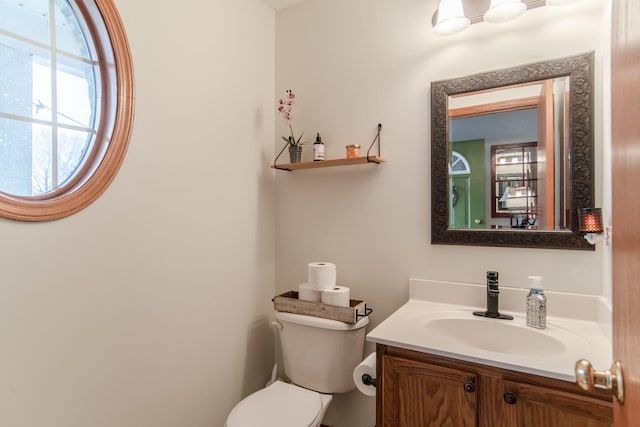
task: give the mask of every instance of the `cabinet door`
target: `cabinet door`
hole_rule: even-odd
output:
[[[477,423],[477,408],[476,375],[452,368],[437,366],[397,357],[385,355],[382,359],[382,423],[381,427],[475,427]]]
[[[610,402],[564,391],[555,390],[550,388],[518,383],[504,380],[503,383],[501,427],[611,427],[613,422]]]

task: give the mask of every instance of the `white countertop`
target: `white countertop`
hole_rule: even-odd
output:
[[[608,369],[612,361],[612,346],[609,333],[611,312],[605,301],[597,296],[551,292],[545,292],[547,299],[547,329],[541,330],[526,327],[524,312],[528,289],[500,287],[500,313],[512,315],[514,320],[493,319],[474,316],[472,312],[486,310],[486,285],[410,279],[410,300],[380,324],[367,335],[367,341],[518,371],[573,382],[575,381],[574,366],[579,359],[588,359],[597,370]],[[438,321],[432,325],[444,326],[459,319],[468,319],[479,322],[493,322],[485,326],[498,335],[503,328],[522,332],[523,337],[527,334],[543,334],[550,344],[559,342],[563,343],[561,350],[512,346],[507,350],[501,350],[497,347],[481,346],[448,337],[444,334],[427,333],[428,321]],[[512,325],[523,329],[512,329]]]

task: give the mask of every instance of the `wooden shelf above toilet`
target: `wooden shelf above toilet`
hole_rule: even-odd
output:
[[[367,307],[366,301],[350,299],[350,307],[343,307],[309,301],[299,300],[297,291],[289,291],[273,297],[274,309],[278,311],[319,317],[354,324],[361,318],[369,315],[373,310]]]

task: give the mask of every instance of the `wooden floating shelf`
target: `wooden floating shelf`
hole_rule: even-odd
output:
[[[349,307],[343,307],[326,304],[319,302],[306,301],[298,299],[299,293],[296,291],[289,291],[276,296],[272,300],[276,311],[286,312],[324,318],[354,324],[361,318],[369,315],[373,310],[367,307],[366,301],[350,299],[350,303]]]
[[[303,169],[322,168],[338,166],[361,165],[372,163],[379,164],[385,162],[385,159],[379,156],[363,156],[358,158],[346,159],[348,158],[319,161],[271,165],[271,168],[290,171],[295,170]]]

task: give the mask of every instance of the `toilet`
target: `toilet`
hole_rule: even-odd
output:
[[[320,425],[334,393],[346,393],[356,388],[353,378],[353,371],[362,359],[365,334],[365,327],[369,321],[368,317],[364,317],[354,324],[311,316],[276,311],[274,323],[279,331],[285,373],[292,383],[276,380],[265,388],[250,395],[238,403],[229,414],[225,427],[316,427]]]

